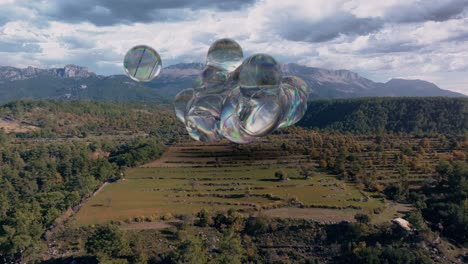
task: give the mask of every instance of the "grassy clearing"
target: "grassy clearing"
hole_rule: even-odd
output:
[[[125,180],[110,184],[85,204],[75,216],[78,224],[83,225],[92,224],[114,220],[124,220],[138,217],[151,221],[168,214],[176,215],[196,213],[203,208],[213,211],[232,209],[241,209],[246,212],[287,206],[318,207],[333,207],[342,208],[353,207],[368,211],[384,206],[384,202],[377,199],[369,199],[354,186],[343,182],[330,175],[320,174],[308,180],[300,179],[295,169],[278,166],[244,166],[246,167],[202,168],[135,168],[127,171]],[[285,181],[279,181],[273,176],[278,169],[285,171],[292,179]]]

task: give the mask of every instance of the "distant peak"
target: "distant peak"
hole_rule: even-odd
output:
[[[93,72],[89,71],[87,67],[84,67],[76,65],[70,64],[68,64],[63,67],[64,73],[63,77],[74,78],[85,78],[93,76],[95,76],[95,74]]]
[[[64,69],[68,68],[72,68],[79,69],[88,70],[88,68],[84,66],[81,66],[73,64],[68,64],[64,66]]]
[[[410,79],[396,78],[392,78],[386,83],[418,83],[431,84],[436,85],[431,82],[419,79]]]
[[[5,67],[0,67],[0,80],[9,81],[23,80],[37,77],[42,76],[46,76],[64,78],[86,78],[96,76],[96,74],[92,72],[85,67],[71,64],[67,64],[62,68],[57,68],[43,69],[31,66],[25,68]]]

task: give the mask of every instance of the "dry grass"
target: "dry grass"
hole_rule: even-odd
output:
[[[364,196],[359,192],[355,186],[340,181],[329,175],[319,175],[309,180],[297,179],[286,181],[279,181],[274,178],[274,173],[280,168],[292,176],[296,171],[290,168],[273,167],[269,168],[251,166],[243,167],[217,169],[213,168],[137,168],[127,171],[127,180],[109,184],[87,202],[75,216],[79,224],[85,225],[113,220],[123,220],[136,218],[147,218],[158,219],[165,214],[170,213],[176,215],[195,213],[204,208],[211,211],[226,210],[230,208],[251,211],[287,206],[292,199],[306,206],[343,207],[353,206],[369,210],[385,205],[378,200],[366,201]]]
[[[7,117],[0,117],[0,129],[2,129],[7,133],[17,132],[18,133],[23,133],[28,132],[39,129],[38,127],[24,124],[19,121],[11,119]]]
[[[355,221],[353,216],[357,213],[361,212],[360,210],[352,209],[345,209],[341,210],[318,208],[277,208],[263,211],[262,213],[270,217],[281,218],[297,218],[313,220],[318,222],[325,223],[335,223],[343,221],[347,221],[351,222]]]

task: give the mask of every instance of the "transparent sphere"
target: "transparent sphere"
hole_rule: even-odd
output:
[[[162,68],[161,59],[158,53],[152,48],[148,46],[144,45],[139,45],[130,49],[126,54],[124,58],[124,68],[127,75],[132,79],[136,81],[144,82],[148,82],[152,80],[157,77],[160,73]]]
[[[234,87],[230,93],[227,97],[224,103],[220,119],[219,130],[222,135],[230,141],[241,144],[249,143],[254,141],[255,137],[251,136],[241,129],[241,126],[239,118],[237,114],[239,102],[241,99],[241,93],[239,87]]]
[[[198,92],[203,92],[208,93],[219,92],[223,90],[225,85],[224,85],[228,77],[228,72],[219,68],[212,66],[206,66],[199,75],[196,79],[194,83],[194,89]]]
[[[175,110],[177,118],[182,122],[185,124],[185,115],[188,103],[193,98],[194,94],[194,90],[192,89],[185,89],[180,92],[175,96],[174,105]]]
[[[183,122],[191,138],[204,142],[212,142],[224,137],[232,142],[243,144],[255,141],[258,137],[267,135],[276,129],[294,124],[302,118],[306,111],[310,89],[302,79],[292,76],[283,77],[281,67],[272,56],[265,54],[255,54],[242,61],[243,57],[242,49],[235,41],[228,39],[220,39],[211,45],[207,55],[206,66],[193,82],[193,89],[187,89],[177,94],[174,103],[177,118]]]
[[[243,53],[242,49],[238,43],[231,39],[225,38],[216,41],[211,45],[208,51],[207,55],[206,66],[213,66],[224,70],[229,72],[234,70],[242,63],[243,57]]]
[[[211,142],[219,140],[220,136],[218,132],[219,121],[223,105],[223,97],[218,95],[211,95],[197,94],[188,104],[185,115],[185,122],[186,128],[189,134],[193,139],[204,142]]]
[[[262,86],[266,86],[279,85],[282,77],[282,71],[280,66],[272,56],[265,54],[256,54],[249,57],[245,60],[240,67],[239,80],[239,84],[244,88],[248,88]]]
[[[308,98],[310,90],[307,84],[301,78],[293,76],[287,76],[289,77],[284,77],[280,86],[281,92],[281,98],[283,102],[283,114],[282,119],[278,126],[278,128],[286,127],[294,124],[298,122],[304,115],[307,109]]]
[[[248,134],[256,137],[265,135],[273,131],[281,120],[283,108],[282,100],[280,98],[280,89],[276,86],[269,88],[265,88],[258,90],[250,96],[244,96],[241,89],[241,96],[238,103],[237,110],[237,114],[242,130]]]

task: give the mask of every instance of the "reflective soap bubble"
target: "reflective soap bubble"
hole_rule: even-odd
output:
[[[201,94],[196,96],[188,103],[190,107],[187,107],[185,115],[185,123],[188,133],[193,139],[204,142],[212,142],[217,140],[221,137],[218,132],[218,127],[223,104],[223,97],[216,95],[205,95]]]
[[[252,142],[256,139],[242,130],[238,115],[237,116],[239,102],[242,96],[239,87],[235,87],[227,97],[224,103],[220,119],[219,130],[222,135],[229,140],[236,143],[243,144]]]
[[[240,71],[239,76],[240,85],[244,88],[250,88],[262,86],[279,85],[282,77],[282,71],[280,66],[272,56],[265,54],[256,54],[249,57],[242,63]]]
[[[286,127],[294,124],[298,122],[304,115],[306,111],[307,107],[308,96],[310,91],[309,87],[303,80],[298,77],[293,76],[283,77],[280,89],[281,87],[281,98],[283,102],[283,116],[278,128]]]
[[[136,81],[147,82],[152,80],[158,76],[161,70],[161,59],[158,53],[152,48],[148,46],[144,45],[138,45],[129,50],[126,54],[124,58],[124,68],[127,75],[132,79]]]
[[[177,118],[182,122],[185,123],[185,114],[188,102],[191,100],[194,94],[194,90],[192,89],[185,89],[180,92],[175,96],[174,105]]]
[[[249,97],[245,97],[241,90],[241,97],[238,103],[237,110],[237,114],[241,127],[241,129],[251,136],[263,136],[273,131],[276,127],[282,116],[283,106],[282,102],[279,97],[280,91],[276,85],[268,88],[264,88],[257,91]]]
[[[243,53],[242,49],[238,43],[233,40],[227,38],[223,38],[216,41],[211,45],[208,51],[207,55],[206,66],[213,66],[229,72],[234,70],[242,63],[243,57]]]
[[[177,94],[175,102],[176,115],[184,124],[189,134],[193,139],[205,142],[211,142],[217,140],[222,136],[233,142],[241,144],[253,142],[257,138],[268,134],[279,128],[291,125],[299,121],[306,111],[309,88],[302,79],[292,76],[283,78],[280,66],[272,56],[265,54],[256,54],[249,57],[242,62],[242,50],[236,42],[228,39],[221,39],[212,44],[208,52],[206,66],[193,83],[193,89],[188,89]]]
[[[228,72],[216,67],[212,66],[206,66],[199,75],[196,79],[194,85],[194,89],[198,92],[210,93],[219,92],[223,90],[225,85],[224,85],[228,77]]]

